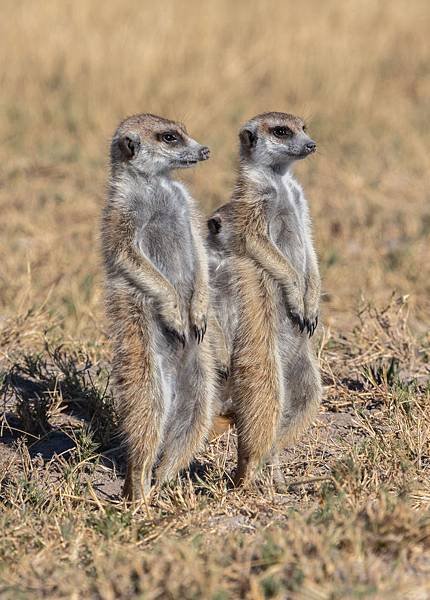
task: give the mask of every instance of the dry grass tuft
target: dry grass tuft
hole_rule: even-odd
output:
[[[5,598],[24,597],[115,597],[194,598],[282,598],[286,597],[321,598],[371,597],[427,597],[428,565],[430,554],[430,491],[428,474],[430,451],[430,390],[423,375],[429,367],[419,340],[409,332],[404,298],[394,299],[383,309],[367,306],[357,316],[358,327],[338,338],[327,334],[321,341],[326,391],[322,415],[302,442],[284,454],[284,470],[290,486],[286,494],[277,494],[266,477],[256,488],[246,492],[232,490],[230,483],[236,439],[233,432],[216,439],[181,478],[152,497],[149,504],[131,509],[121,501],[122,458],[114,439],[102,435],[115,430],[115,415],[109,409],[105,369],[71,347],[52,350],[49,336],[34,347],[32,356],[15,349],[22,362],[4,362],[4,412],[2,430],[5,449],[1,456],[0,496],[2,537],[0,544],[0,588]],[[45,428],[40,427],[40,413],[23,412],[22,406],[36,400],[44,409]],[[393,368],[395,358],[405,369]]]
[[[6,19],[0,20],[2,91],[0,99],[0,232],[0,376],[2,412],[0,419],[0,597],[5,598],[242,598],[259,599],[428,598],[430,553],[430,415],[428,318],[430,285],[429,132],[429,7],[425,0],[295,2],[271,0],[200,2],[114,2],[32,3],[4,0]],[[287,494],[278,495],[267,480],[248,492],[230,489],[236,436],[226,434],[209,445],[190,470],[146,505],[132,510],[120,501],[123,467],[109,382],[110,351],[104,331],[98,253],[98,219],[104,193],[108,139],[118,120],[132,112],[149,111],[184,120],[191,134],[211,147],[214,158],[183,176],[207,213],[227,199],[234,177],[237,129],[242,121],[263,110],[286,110],[306,116],[320,153],[296,168],[309,196],[324,284],[323,323],[318,343],[325,384],[325,398],[321,416],[298,446],[283,453],[283,468],[290,485]]]

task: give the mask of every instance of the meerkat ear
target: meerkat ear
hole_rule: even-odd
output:
[[[207,224],[209,231],[214,234],[218,234],[222,227],[221,218],[217,216],[209,219],[208,218]]]
[[[138,135],[133,133],[129,133],[119,139],[119,146],[123,155],[127,160],[131,160],[138,152],[140,147],[140,139]]]
[[[257,134],[249,129],[244,129],[240,132],[239,136],[242,147],[248,150],[252,149],[256,144],[257,140]]]

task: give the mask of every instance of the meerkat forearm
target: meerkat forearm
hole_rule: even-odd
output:
[[[197,217],[193,216],[191,229],[193,242],[196,254],[197,262],[195,280],[195,294],[204,296],[206,301],[208,300],[208,294],[209,278],[207,254],[200,232],[200,224]]]
[[[303,288],[303,283],[300,276],[288,260],[267,237],[260,234],[248,235],[245,242],[247,254],[252,258],[277,281],[283,286],[288,293],[295,294]]]
[[[148,297],[155,301],[161,316],[168,329],[172,331],[184,346],[186,341],[186,335],[178,297],[175,289],[172,285],[163,275],[152,262],[152,261],[143,254],[137,254],[134,250],[129,249],[128,253],[122,253],[116,256],[118,266],[129,281]]]
[[[318,318],[321,288],[321,282],[317,259],[315,252],[312,247],[307,254],[307,270],[305,278],[306,289],[304,298],[305,310],[305,325],[310,336],[312,336],[318,324]]]
[[[320,293],[321,285],[321,281],[319,269],[317,256],[312,244],[309,244],[306,255],[307,272],[306,273],[306,292],[310,292],[314,295],[319,297]]]
[[[317,263],[313,263],[306,276],[306,288],[305,297],[311,297],[319,301],[321,290],[321,280],[319,271]]]
[[[190,311],[191,323],[193,327],[196,338],[201,343],[206,332],[208,320],[209,286],[208,262],[206,252],[199,229],[200,229],[200,223],[198,217],[191,210],[191,231],[193,243],[195,251],[196,265],[195,273],[194,290],[191,302]]]
[[[171,302],[176,302],[176,291],[172,285],[157,268],[148,257],[142,254],[138,254],[129,249],[128,252],[122,252],[116,256],[116,261],[117,265],[124,274],[139,290],[159,303],[166,303],[166,299]]]

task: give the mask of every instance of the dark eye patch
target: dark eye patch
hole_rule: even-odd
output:
[[[183,137],[176,131],[170,130],[172,131],[166,131],[162,132],[157,135],[158,140],[168,144],[174,144],[183,143]]]
[[[271,133],[276,137],[281,138],[290,137],[294,134],[293,133],[291,129],[285,126],[277,126],[270,129]]]

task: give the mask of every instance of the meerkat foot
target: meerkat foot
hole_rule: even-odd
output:
[[[138,469],[129,463],[127,469],[123,490],[123,497],[128,502],[136,502],[140,500],[144,497],[149,497],[151,490],[151,472],[146,472],[142,469]]]
[[[286,492],[288,487],[286,480],[283,474],[278,461],[275,461],[271,466],[271,478],[273,486],[276,492],[281,494]]]
[[[238,456],[238,462],[236,472],[234,476],[233,481],[235,487],[248,487],[254,482],[257,469],[258,465],[256,461],[249,458],[250,457]]]

